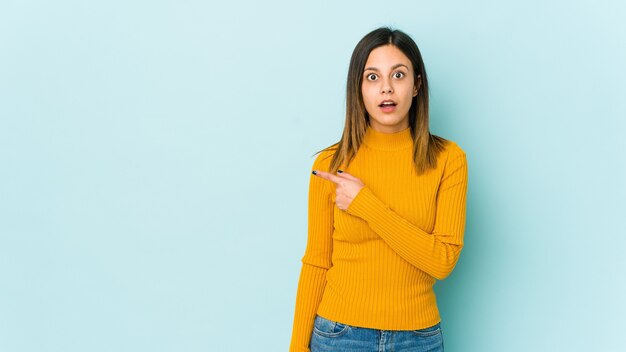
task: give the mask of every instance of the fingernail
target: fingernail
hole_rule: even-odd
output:
[[[314,170],[313,169],[312,174],[316,175],[316,170]]]
[[[343,170],[338,169],[339,174],[340,173],[343,173]]]

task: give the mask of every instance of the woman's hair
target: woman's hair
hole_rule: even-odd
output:
[[[363,79],[364,68],[370,53],[373,49],[390,44],[394,46],[404,53],[412,63],[414,74],[414,81],[418,89],[418,94],[412,98],[411,106],[408,115],[410,130],[413,141],[413,156],[416,173],[420,175],[430,169],[436,167],[438,154],[442,151],[447,140],[439,136],[431,134],[429,130],[429,96],[427,76],[421,54],[415,42],[404,32],[385,27],[381,27],[365,35],[358,43],[353,51],[347,76],[346,117],[344,131],[340,141],[314,154],[317,154],[325,150],[335,150],[328,172],[335,173],[341,165],[349,165],[361,144],[369,122],[369,117],[364,104],[361,87]],[[419,80],[418,75],[422,76]]]

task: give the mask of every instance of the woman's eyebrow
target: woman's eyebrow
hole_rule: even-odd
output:
[[[400,63],[395,65],[390,68],[393,70],[397,68],[402,66],[406,68],[408,71],[408,67],[404,64]],[[380,71],[375,67],[368,67],[364,69],[364,71],[369,70],[376,71]]]

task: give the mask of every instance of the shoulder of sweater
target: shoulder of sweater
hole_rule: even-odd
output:
[[[448,158],[454,156],[465,156],[466,154],[465,152],[455,141],[447,139],[447,141],[445,145],[446,154],[448,155]]]
[[[328,170],[333,156],[336,152],[338,143],[336,143],[319,152],[313,164],[313,168],[316,169]]]

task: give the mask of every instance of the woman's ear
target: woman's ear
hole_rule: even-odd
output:
[[[417,78],[417,82],[414,86],[413,95],[414,98],[418,93],[419,89],[421,86],[421,75],[418,75]]]

